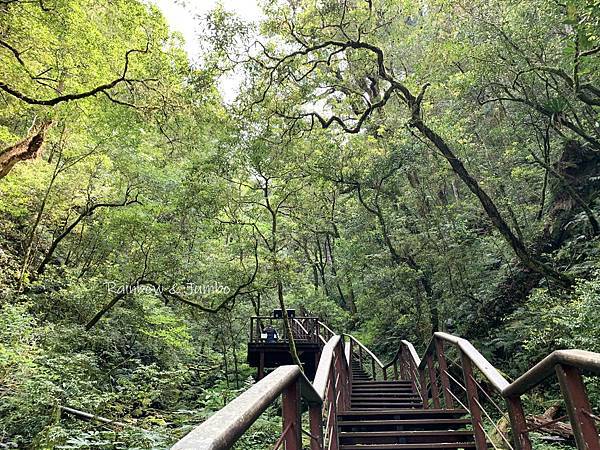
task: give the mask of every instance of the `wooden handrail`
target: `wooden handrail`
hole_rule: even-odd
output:
[[[295,323],[303,330],[306,335],[310,334],[309,333],[308,331],[299,320],[300,319],[294,318],[293,321]]]
[[[487,437],[482,421],[485,416],[490,417],[483,408],[481,400],[487,398],[495,408],[499,408],[497,404],[484,389],[473,373],[473,369],[477,368],[496,395],[505,401],[510,419],[514,446],[509,447],[518,450],[532,450],[527,422],[521,401],[521,396],[537,386],[553,374],[557,376],[577,445],[580,450],[600,449],[600,441],[587,395],[581,375],[581,371],[600,375],[600,354],[581,350],[560,350],[553,352],[510,384],[499,372],[468,340],[444,332],[435,332],[421,360],[408,341],[401,341],[400,346],[391,362],[384,366],[384,371],[393,366],[396,378],[398,362],[402,363],[405,349],[409,350],[410,358],[409,363],[415,363],[425,409],[428,403],[427,398],[431,395],[433,407],[439,408],[442,400],[436,378],[441,378],[441,386],[445,407],[453,408],[454,399],[467,408],[471,416],[477,450],[483,450],[488,448]],[[453,384],[461,383],[449,372],[443,344],[450,344],[459,350],[459,365],[462,370],[463,385],[466,406],[450,391]],[[484,397],[479,398],[479,390],[483,391]],[[437,359],[438,370],[434,367]],[[508,440],[503,438],[507,445]]]
[[[324,323],[320,321],[319,322],[320,326],[321,326],[333,335],[337,334],[329,327]]]
[[[229,403],[223,408],[217,412],[175,444],[171,449],[176,450],[225,450],[231,448],[235,443],[266,409],[276,399],[290,386],[300,380],[302,397],[309,403],[322,403],[321,397],[315,391],[311,384],[302,373],[297,365],[287,365],[278,368]]]
[[[333,357],[335,349],[340,343],[341,339],[340,335],[334,335],[323,348],[321,352],[321,357],[317,369],[314,381],[313,383],[314,389],[318,396],[323,400],[325,399],[329,374],[333,363]]]
[[[510,384],[487,359],[467,340],[444,332],[436,332],[430,342],[425,354],[431,353],[435,351],[435,338],[456,345],[462,352],[481,372],[495,389],[500,393]],[[423,369],[426,364],[426,358],[424,358],[419,365],[419,369]]]
[[[344,336],[347,336],[350,340],[358,345],[373,359],[378,366],[383,370],[384,366],[378,358],[361,342],[353,336],[349,334],[344,334]]]
[[[384,369],[387,369],[393,366],[395,361],[399,358],[403,350],[402,345],[408,348],[410,356],[415,364],[415,367],[418,367],[421,363],[421,359],[418,355],[414,346],[412,343],[406,340],[400,340],[401,345],[400,347],[391,361],[383,366]]]
[[[351,359],[351,344],[349,341],[344,343],[344,353],[347,365],[350,366],[352,362]]]
[[[572,349],[570,350],[558,350],[553,352],[504,389],[502,394],[507,401],[510,413],[512,430],[515,437],[515,449],[520,450],[529,450],[533,449],[529,436],[529,431],[521,403],[521,396],[540,384],[547,378],[554,374],[558,380],[573,433],[578,449],[583,450],[600,450],[600,439],[592,410],[581,373],[582,371],[600,375],[600,353]]]
[[[320,321],[318,321],[318,322],[320,326],[321,327],[329,332],[332,336],[337,334],[334,331],[324,323]]]
[[[572,349],[570,350],[559,350],[555,351],[546,357],[532,368],[526,372],[509,385],[503,389],[502,394],[506,397],[524,394],[547,378],[555,374],[555,369],[557,365],[564,365],[577,368],[577,369],[600,375],[600,354],[581,350]]]
[[[286,449],[300,450],[300,396],[309,406],[310,428],[311,450],[323,450],[323,429],[322,416],[324,412],[335,419],[338,410],[343,410],[349,407],[349,368],[345,357],[342,337],[334,334],[322,349],[314,385],[304,376],[299,367],[294,365],[280,366],[217,412],[175,444],[171,449],[178,450],[223,450],[231,448],[244,433],[275,400],[282,395],[283,432],[278,443],[286,442]],[[337,423],[328,421],[328,439],[337,442]]]
[[[352,357],[357,358],[362,363],[365,354],[374,378],[377,365],[387,380],[387,369],[393,366],[394,376],[412,379],[419,385],[419,392],[424,402],[423,407],[428,408],[430,394],[435,408],[440,408],[443,400],[445,408],[454,409],[454,399],[470,413],[477,450],[488,449],[487,435],[483,423],[484,415],[490,417],[482,406],[486,398],[498,409],[497,403],[489,395],[495,395],[506,400],[514,443],[514,450],[532,450],[528,428],[520,397],[555,373],[558,378],[575,438],[579,449],[600,450],[600,441],[580,370],[600,375],[600,354],[579,350],[559,350],[552,353],[510,384],[489,361],[467,340],[447,333],[435,332],[421,359],[410,342],[403,340],[392,361],[385,365],[363,344],[351,334],[337,335],[323,322],[318,322],[318,327],[331,335],[329,341],[319,335],[324,344],[313,384],[305,377],[297,366],[281,366],[231,402],[187,435],[172,448],[176,450],[224,450],[230,448],[275,399],[282,395],[283,433],[277,443],[291,450],[301,450],[301,420],[299,399],[303,398],[309,406],[310,429],[311,449],[337,448],[337,414],[350,406],[351,374],[350,368]],[[463,387],[456,377],[456,372],[450,371],[443,344],[450,344],[458,349]],[[463,402],[451,391],[456,384],[464,389]],[[482,387],[474,373],[476,367],[486,380]],[[484,386],[490,386],[495,393],[487,394]],[[326,433],[323,433],[323,417],[326,417]],[[436,378],[441,380],[442,397]],[[306,332],[302,322],[294,322]],[[503,436],[504,443],[509,444],[508,438]],[[486,397],[479,397],[480,389]],[[435,368],[436,360],[440,370]]]
[[[318,334],[320,323],[317,317],[311,316],[303,316],[301,317],[294,317],[290,323],[292,324],[292,334],[296,340],[303,340],[318,343],[324,339]],[[283,331],[285,326],[283,318],[270,316],[252,316],[250,319],[250,338],[249,342],[254,342],[259,343],[263,342],[261,335],[264,323],[271,325],[275,325],[281,328],[277,331],[283,333],[277,337],[277,342],[287,342],[288,337]]]
[[[436,339],[453,344],[461,350],[483,374],[496,390],[500,393],[510,384],[485,357],[467,340],[444,332],[436,332],[430,341],[424,354],[423,358],[419,358],[413,345],[406,340],[402,340],[401,344],[407,347],[412,358],[418,370],[424,370],[427,366],[427,355],[436,352],[435,343]],[[402,346],[397,352],[395,356],[389,363],[384,366],[384,369],[390,368],[402,353]]]

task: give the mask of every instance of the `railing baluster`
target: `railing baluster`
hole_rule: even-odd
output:
[[[591,408],[582,377],[578,369],[571,366],[561,365],[557,365],[555,369],[559,380],[561,391],[565,400],[566,407],[573,430],[578,449],[583,450],[600,450],[600,442],[594,419],[588,414],[591,414]]]
[[[479,407],[477,386],[473,377],[473,371],[471,359],[461,350],[460,350],[463,373],[467,395],[469,410],[471,417],[476,446],[477,450],[487,450],[486,436],[483,429],[481,408]]]

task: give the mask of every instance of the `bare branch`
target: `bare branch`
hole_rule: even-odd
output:
[[[39,99],[33,98],[13,88],[4,82],[0,82],[0,89],[10,95],[28,104],[34,105],[53,106],[59,103],[72,101],[94,96],[100,93],[105,93],[121,83],[131,81],[127,79],[127,73],[129,69],[130,61],[130,56],[135,53],[147,53],[149,49],[149,42],[147,42],[145,49],[131,49],[126,52],[125,57],[125,62],[121,76],[107,83],[98,86],[90,90],[78,93],[62,95],[51,99]],[[124,102],[117,102],[127,106],[133,106]],[[109,96],[110,100],[114,100]]]

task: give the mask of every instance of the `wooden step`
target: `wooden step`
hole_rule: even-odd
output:
[[[420,397],[418,393],[414,391],[410,390],[396,391],[351,391],[351,397],[362,398],[368,397],[375,398],[401,397],[406,396],[416,396]]]
[[[471,420],[467,418],[457,419],[452,418],[448,419],[434,418],[436,419],[399,419],[377,420],[360,419],[342,420],[338,420],[338,427],[343,431],[366,431],[373,430],[377,431],[394,430],[405,430],[409,429],[414,430],[450,429],[451,430],[463,428],[471,423]]]
[[[352,381],[349,411],[338,411],[337,420],[339,443],[339,450],[390,450],[394,449],[419,450],[446,449],[451,450],[477,450],[468,412],[463,409],[423,409],[423,401],[414,380],[373,380],[369,374],[357,361],[352,361]]]
[[[381,397],[390,396],[413,395],[420,395],[416,391],[409,389],[397,390],[388,390],[384,389],[382,390],[352,390],[350,395],[357,396],[362,396]]]
[[[352,408],[356,408],[370,410],[374,409],[378,410],[393,409],[401,408],[403,409],[418,408],[422,408],[423,404],[420,402],[407,402],[385,403],[360,403],[352,402]]]
[[[351,396],[351,399],[358,402],[370,402],[374,403],[379,402],[385,403],[388,402],[392,402],[402,400],[418,401],[421,402],[421,397],[417,394],[403,394],[399,395],[397,394],[390,396]]]
[[[443,419],[457,419],[462,418],[468,414],[466,410],[462,409],[455,409],[451,410],[441,409],[405,409],[399,408],[380,411],[370,409],[362,410],[354,407],[352,410],[339,413],[340,420],[385,420],[424,419],[430,419],[434,420]]]
[[[377,408],[387,409],[400,408],[406,407],[407,408],[413,408],[417,406],[422,407],[422,401],[419,399],[394,399],[396,400],[377,401],[351,400],[352,409],[360,408],[364,408],[368,409]]]
[[[393,397],[381,397],[377,398],[369,397],[361,397],[357,398],[355,397],[351,397],[351,402],[353,405],[356,404],[366,403],[373,404],[379,404],[402,403],[417,403],[421,404],[423,402],[419,396],[395,396]]]
[[[354,380],[352,384],[352,391],[384,391],[405,390],[409,389],[412,390],[416,390],[414,385],[406,384],[380,384],[380,382],[371,380],[364,381],[362,380]]]
[[[421,397],[413,394],[414,395],[404,395],[382,396],[377,397],[367,396],[352,396],[351,399],[352,403],[359,403],[363,402],[372,403],[382,403],[405,402],[417,402],[421,403]]]
[[[447,430],[428,430],[424,431],[409,430],[407,431],[380,431],[358,432],[339,432],[340,444],[408,444],[415,443],[419,444],[428,443],[444,443],[467,442],[473,441],[473,432],[470,430],[451,431]]]
[[[395,450],[393,449],[416,450],[443,449],[464,450],[476,449],[475,442],[457,442],[455,443],[444,443],[402,444],[364,444],[354,445],[352,444],[340,445],[340,450]]]

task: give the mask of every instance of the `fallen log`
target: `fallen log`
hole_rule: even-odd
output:
[[[562,421],[569,418],[566,416],[556,417],[560,409],[560,405],[557,404],[552,406],[546,410],[543,414],[535,416],[528,416],[526,419],[529,431],[538,431],[538,432],[560,437],[566,440],[573,439],[573,431],[570,423]]]
[[[133,426],[122,422],[116,421],[100,416],[68,407],[64,406],[59,406],[61,411],[74,416],[83,420],[96,421],[100,422],[104,424],[114,425],[120,427],[133,427]]]

